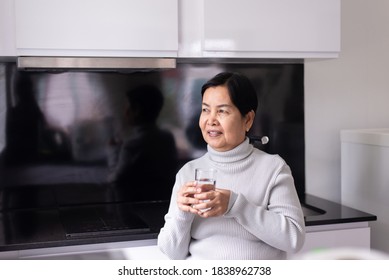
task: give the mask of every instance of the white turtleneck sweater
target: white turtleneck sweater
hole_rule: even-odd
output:
[[[253,147],[247,138],[243,143],[232,150],[225,152],[219,152],[208,146],[208,152],[203,156],[184,165],[177,174],[168,212],[165,216],[165,224],[158,235],[158,245],[161,251],[172,259],[233,259],[237,260],[250,259],[286,259],[286,252],[296,252],[303,246],[305,234],[304,218],[290,169],[281,157],[274,155],[270,155]],[[207,218],[203,218],[191,213],[182,211],[178,207],[176,201],[177,193],[183,184],[189,181],[194,181],[194,168],[217,168],[216,188],[227,189],[231,191],[230,199],[227,212],[223,216]]]

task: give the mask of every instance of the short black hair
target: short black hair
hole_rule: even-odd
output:
[[[258,107],[258,100],[256,92],[254,87],[250,80],[244,75],[239,73],[233,72],[221,72],[206,82],[202,87],[201,91],[202,97],[205,91],[210,87],[225,86],[227,87],[230,98],[233,104],[237,107],[240,112],[242,116],[244,116],[253,109],[254,113],[255,113]]]
[[[126,92],[127,99],[130,104],[140,110],[140,114],[143,121],[148,122],[152,122],[156,121],[163,106],[164,100],[163,94],[157,87],[150,85],[142,85]]]

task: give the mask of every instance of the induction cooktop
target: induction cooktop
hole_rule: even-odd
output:
[[[67,239],[80,238],[86,238],[104,236],[121,235],[143,233],[151,232],[148,226],[140,217],[129,211],[125,208],[115,204],[109,204],[107,205],[76,206],[68,207],[61,207],[59,210],[61,222],[65,230]]]

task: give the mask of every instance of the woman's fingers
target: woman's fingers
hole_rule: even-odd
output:
[[[182,186],[177,195],[177,204],[178,206],[181,210],[187,212],[195,213],[199,212],[191,206],[195,204],[196,204],[200,201],[196,198],[194,198],[194,196],[198,191],[196,187],[196,182],[188,182]]]
[[[209,217],[220,216],[224,214],[227,210],[230,196],[230,191],[223,189],[215,189],[213,185],[205,185],[197,186],[195,182],[188,182],[182,186],[177,195],[177,205],[182,211],[189,212],[200,215],[202,217]]]
[[[207,193],[196,194],[195,197],[200,199],[203,202],[196,205],[196,209],[209,209],[206,211],[200,211],[200,216],[204,217],[208,217],[221,216],[227,211],[229,202],[230,194],[230,190],[220,189],[215,189],[215,191],[211,191]]]

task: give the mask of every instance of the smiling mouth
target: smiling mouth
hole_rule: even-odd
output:
[[[207,134],[211,137],[216,137],[221,135],[222,133],[220,131],[210,130],[211,131],[207,131]]]

